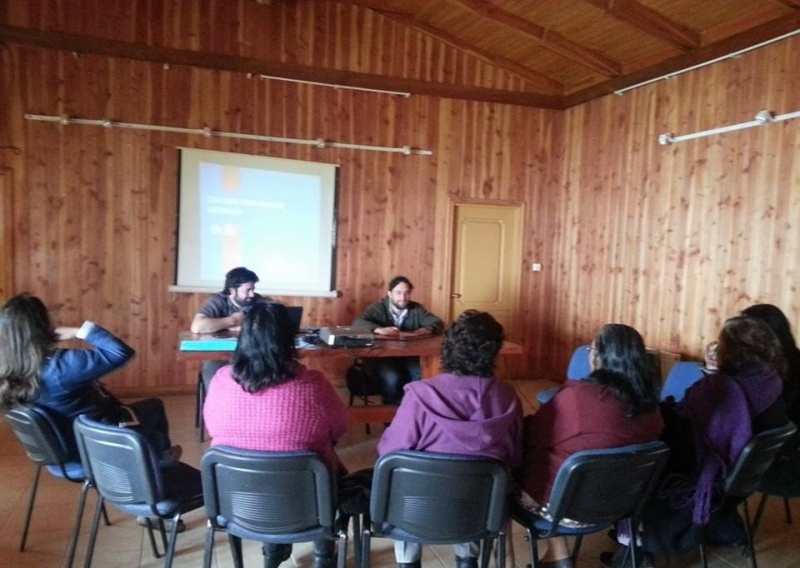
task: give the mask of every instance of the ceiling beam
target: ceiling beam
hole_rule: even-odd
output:
[[[404,13],[386,11],[378,9],[371,9],[384,17],[407,27],[412,28],[434,39],[438,40],[491,64],[501,68],[528,81],[534,86],[545,91],[546,93],[559,96],[564,94],[565,90],[564,85],[548,77],[507,58],[481,50],[466,42],[429,25]]]
[[[779,18],[718,42],[704,46],[689,53],[681,54],[648,68],[625,77],[611,80],[568,95],[564,99],[564,108],[569,108],[614,92],[627,87],[674,73],[705,62],[720,58],[797,30],[800,26],[800,12]]]
[[[95,37],[21,27],[0,25],[0,44],[13,44],[110,57],[116,57],[160,64],[179,65],[232,72],[272,76],[303,81],[310,81],[344,86],[404,92],[420,95],[555,109],[560,109],[562,97],[526,92],[513,92],[491,89],[383,76],[289,63],[215,53],[169,48],[104,39]]]
[[[582,0],[593,5],[619,20],[629,24],[647,34],[658,38],[682,50],[695,49],[701,46],[702,37],[699,33],[676,22],[667,18],[658,12],[633,0]]]
[[[598,51],[585,48],[570,41],[560,34],[533,23],[517,15],[494,6],[483,0],[449,0],[455,3],[483,18],[513,29],[526,35],[541,43],[542,47],[607,77],[616,77],[621,75],[623,70],[620,63],[604,56]]]

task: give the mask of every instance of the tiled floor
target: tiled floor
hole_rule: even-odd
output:
[[[26,552],[20,553],[18,549],[34,468],[25,456],[5,421],[0,419],[0,568],[53,568],[63,566],[80,487],[43,473]],[[154,567],[163,565],[163,561],[153,558],[144,530],[131,518],[109,507],[112,526],[101,526],[93,567]],[[774,499],[769,502],[756,542],[760,567],[787,568],[800,566],[800,523],[792,525],[785,523],[780,500]],[[194,395],[165,397],[171,424],[173,440],[184,447],[184,461],[196,466],[209,442],[200,443],[194,425]],[[383,427],[375,424],[369,436],[362,427],[354,426],[338,446],[339,454],[351,470],[369,467],[374,463],[376,442]],[[187,531],[179,536],[175,568],[202,566],[205,521],[201,510],[186,516]],[[599,534],[585,538],[578,564],[580,568],[593,568],[601,566],[598,560],[599,552],[614,549],[605,535]],[[721,568],[750,566],[748,561],[735,547],[709,550],[709,566]],[[453,568],[454,561],[451,547],[426,547],[423,557],[423,568]],[[371,558],[375,568],[394,568],[394,559],[390,540],[376,539],[373,543]],[[516,385],[529,413],[535,406],[535,393],[550,385],[540,381],[517,381]],[[309,544],[296,545],[291,558],[282,568],[306,568],[312,565]],[[518,567],[524,568],[528,561],[522,528],[514,526],[512,539]],[[233,566],[226,538],[218,535],[213,566],[220,568]],[[244,543],[245,565],[262,566],[260,547],[255,543]],[[699,557],[694,555],[686,558],[657,561],[657,566],[700,567]],[[83,562],[90,515],[86,514],[76,557],[76,567]],[[348,552],[348,567],[355,567],[351,546]],[[90,495],[88,510],[93,510],[94,500]]]

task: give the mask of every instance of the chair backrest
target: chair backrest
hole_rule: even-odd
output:
[[[572,354],[568,367],[566,375],[567,379],[574,380],[579,380],[587,378],[591,372],[590,363],[590,345],[586,344],[577,347]]]
[[[684,397],[686,390],[704,376],[701,363],[694,361],[679,361],[672,366],[666,378],[662,388],[660,397],[662,401],[672,396],[676,402],[681,401]]]
[[[548,512],[553,518],[552,533],[558,531],[558,522],[565,518],[591,525],[607,526],[618,520],[638,515],[639,510],[656,486],[669,454],[668,447],[662,441],[615,448],[581,451],[569,456],[558,471],[550,497]]]
[[[741,452],[731,471],[725,478],[725,492],[730,495],[746,497],[758,489],[761,480],[764,474],[770,467],[784,444],[791,439],[798,429],[790,420],[786,425],[756,434]]]
[[[34,406],[21,406],[4,412],[4,416],[10,424],[15,435],[22,445],[29,459],[39,466],[46,466],[54,475],[76,481],[82,481],[84,477],[84,471],[79,462],[74,459],[74,445],[71,440],[66,440],[52,417],[46,409]]]
[[[315,452],[268,452],[244,450],[221,446],[209,448],[201,460],[201,470],[205,507],[213,527],[239,537],[267,542],[301,542],[334,535],[336,494],[335,477],[325,462]]]
[[[156,461],[146,440],[137,432],[128,428],[100,423],[81,415],[74,422],[75,435],[78,448],[87,478],[105,499],[121,507],[150,505],[155,513],[154,505],[161,499],[161,477],[158,471]]]
[[[504,522],[507,485],[507,471],[504,464],[496,460],[470,456],[450,455],[413,451],[403,451],[385,454],[377,461],[374,472],[370,505],[370,514],[376,535],[396,538],[407,541],[434,544],[449,544],[465,542],[496,536]]]

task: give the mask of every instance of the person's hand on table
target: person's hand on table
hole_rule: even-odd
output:
[[[372,331],[376,335],[378,339],[395,339],[399,338],[401,334],[400,330],[396,327],[387,327],[377,328]]]
[[[399,332],[399,337],[402,339],[406,338],[409,339],[425,337],[431,335],[431,330],[427,328],[422,328],[412,331],[403,331]]]

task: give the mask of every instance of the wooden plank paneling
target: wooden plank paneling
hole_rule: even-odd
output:
[[[175,339],[205,298],[201,295],[169,293],[175,261],[178,148],[184,146],[335,163],[341,165],[337,283],[341,298],[285,298],[286,302],[305,305],[307,323],[322,325],[350,322],[365,305],[383,295],[385,280],[399,272],[414,280],[416,299],[445,314],[449,295],[452,207],[457,202],[523,203],[525,223],[519,315],[509,337],[525,346],[526,359],[516,375],[563,377],[569,353],[607,321],[622,321],[640,328],[650,346],[696,357],[724,319],[756,300],[777,303],[796,325],[800,320],[797,290],[800,231],[800,120],[664,147],[655,142],[661,132],[685,133],[746,120],[763,107],[779,113],[800,110],[800,40],[793,39],[669,81],[560,112],[422,96],[405,98],[264,80],[241,73],[185,67],[11,45],[4,48],[2,119],[12,143],[24,151],[13,163],[13,207],[2,216],[14,226],[12,290],[39,293],[53,309],[57,322],[72,324],[89,317],[119,333],[139,350],[139,356],[113,380],[118,389],[159,392],[194,388],[194,376],[174,360]],[[195,37],[180,24],[195,21],[214,8],[191,2],[79,3],[97,8],[91,18],[66,17],[74,1],[14,3],[12,23],[102,36],[116,25],[118,37],[174,47],[220,49],[251,57],[275,50],[294,61],[337,65],[450,80],[479,78],[486,87],[508,86],[508,75],[377,17],[334,2],[273,3],[274,27],[254,25],[251,4],[242,0],[220,17],[220,26]],[[25,121],[25,112],[227,130],[280,136],[433,149],[432,157],[414,156]],[[325,50],[319,37],[334,38],[335,47]],[[373,51],[351,38],[362,33]],[[530,273],[530,262],[542,263],[543,272]]]

